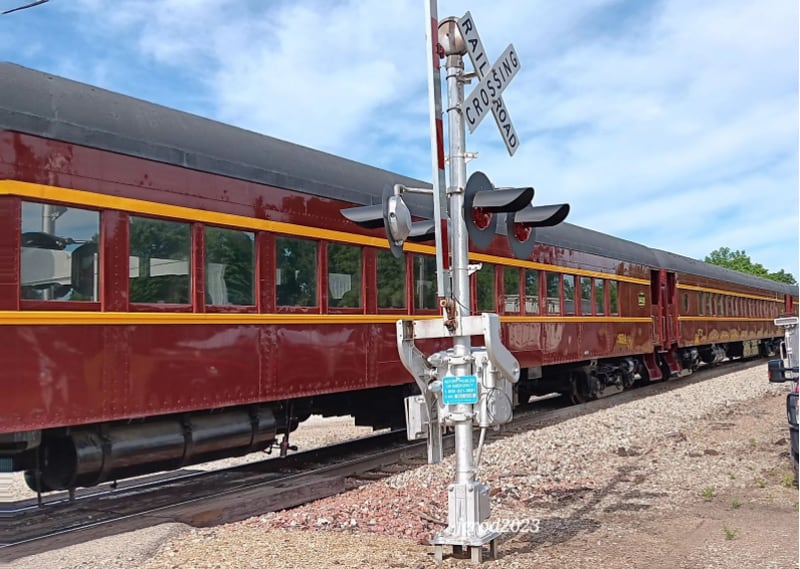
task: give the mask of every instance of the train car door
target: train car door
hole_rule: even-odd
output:
[[[676,279],[675,273],[660,269],[651,271],[651,297],[652,315],[654,319],[654,323],[656,344],[661,346],[661,350],[669,350],[671,344],[678,342],[680,332],[679,328]]]

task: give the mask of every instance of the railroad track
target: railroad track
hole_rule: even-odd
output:
[[[60,498],[38,506],[33,499],[0,506],[0,562],[7,562],[24,556],[168,522],[182,522],[199,528],[237,521],[264,513],[293,507],[342,492],[350,481],[361,483],[387,477],[395,473],[424,464],[427,456],[425,441],[408,443],[403,432],[391,432],[297,453],[280,460],[271,459],[217,471],[184,473],[165,479],[152,479],[102,493],[88,491],[73,500]],[[512,424],[499,433],[493,434],[490,440],[553,424],[611,407],[759,365],[764,361],[755,360],[702,369],[681,379],[647,385],[606,398],[577,405],[553,408],[555,400],[528,407],[517,413]],[[452,435],[444,440],[446,453],[452,449]]]

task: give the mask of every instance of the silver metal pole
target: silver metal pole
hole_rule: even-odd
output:
[[[448,101],[449,179],[448,193],[450,206],[452,257],[453,291],[457,312],[460,317],[470,316],[470,292],[468,266],[468,236],[463,214],[464,198],[464,189],[466,185],[465,128],[461,113],[464,91],[462,77],[464,66],[462,54],[447,55],[446,64]],[[456,484],[468,484],[474,482],[472,415],[474,411],[473,405],[463,404],[455,406],[455,415],[462,417],[455,423]],[[470,375],[472,371],[470,336],[456,336],[454,339],[452,372],[454,376]]]
[[[42,210],[41,231],[46,234],[53,235],[55,234],[55,223],[56,215],[55,206],[48,204],[42,204]]]
[[[440,60],[438,45],[438,13],[436,0],[428,0],[425,4],[427,25],[426,29],[428,74],[428,95],[430,132],[432,144],[431,152],[433,178],[432,176],[435,232],[437,296],[441,299],[449,296],[451,287],[447,271],[448,264],[447,253],[446,199],[444,194],[445,178],[441,92]]]
[[[50,235],[55,235],[55,222],[57,215],[57,211],[55,206],[48,204],[43,204],[42,207],[41,232]],[[41,300],[51,300],[53,297],[53,292],[52,288],[46,288],[41,291]]]

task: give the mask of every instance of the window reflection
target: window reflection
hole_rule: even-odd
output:
[[[278,306],[317,306],[317,242],[312,240],[284,237],[276,237],[276,293]]]
[[[188,223],[184,223],[131,216],[130,221],[130,254],[129,263],[130,301],[134,303],[157,303],[190,304],[191,264],[190,260],[191,242],[190,227]]]
[[[362,256],[362,248],[356,246],[331,243],[327,246],[328,262],[328,307],[351,308],[361,308]]]
[[[100,270],[99,253],[99,212],[52,204],[22,202],[22,212],[20,264],[21,298],[26,299],[53,301],[99,301]]]
[[[255,233],[214,227],[205,227],[205,257],[206,303],[212,305],[228,305],[251,306],[255,304],[254,289],[255,256],[254,249]]]
[[[405,260],[403,257],[397,258],[390,252],[386,250],[378,250],[376,255],[377,269],[378,308],[386,308],[401,309],[406,307],[406,294],[405,277],[406,271]]]

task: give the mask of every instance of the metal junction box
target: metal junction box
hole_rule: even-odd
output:
[[[407,432],[407,439],[410,441],[423,439],[427,438],[428,428],[428,414],[425,399],[422,395],[417,395],[404,398],[405,408],[405,413]]]

